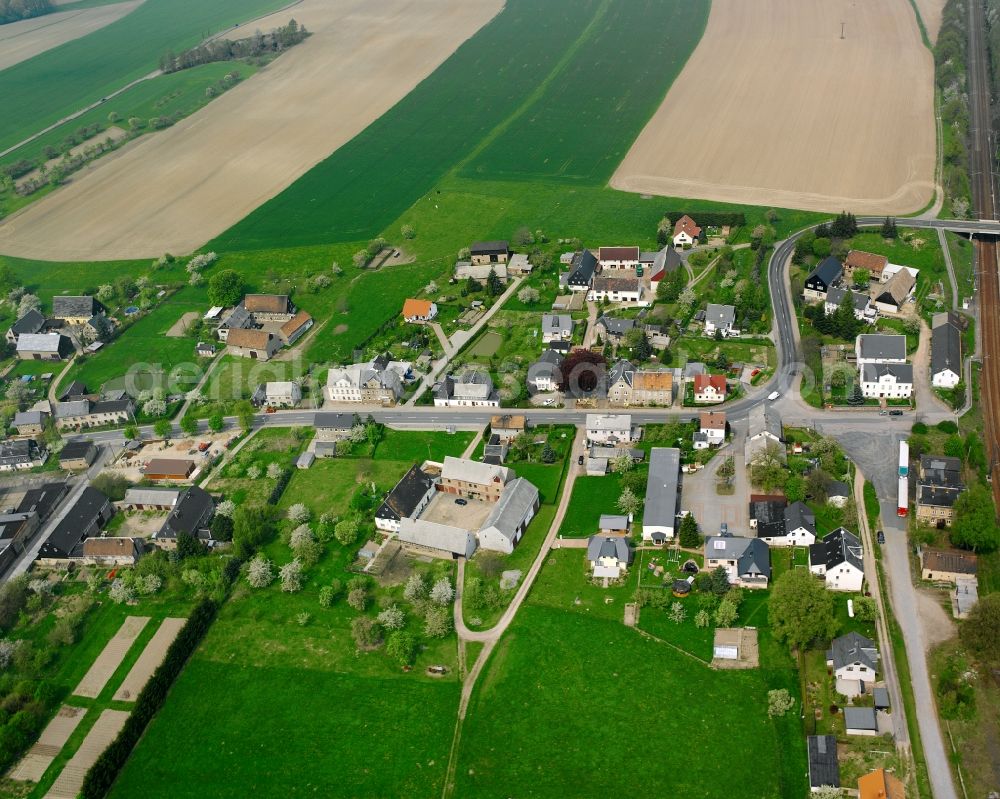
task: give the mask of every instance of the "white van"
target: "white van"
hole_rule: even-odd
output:
[[[773,391],[768,395],[767,400],[772,402],[779,398],[780,395],[778,391]]]

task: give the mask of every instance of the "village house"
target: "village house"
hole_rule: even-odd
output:
[[[90,322],[93,317],[104,314],[104,308],[94,297],[86,296],[55,296],[52,301],[53,305],[53,318],[68,326],[83,326]]]
[[[768,545],[777,547],[810,546],[816,541],[816,522],[814,513],[800,500],[787,505],[784,500],[768,499],[751,500],[749,511],[750,529],[755,531],[757,537],[765,541]]]
[[[725,375],[695,375],[693,383],[694,387],[694,402],[701,404],[716,404],[726,401],[727,385]]]
[[[726,415],[724,412],[706,411],[701,411],[699,418],[699,431],[705,438],[709,446],[719,446],[725,441],[727,425]]]
[[[655,447],[650,450],[650,457],[642,526],[642,539],[659,545],[675,538],[680,485],[680,450],[676,448]]]
[[[655,293],[661,280],[681,267],[683,263],[682,257],[673,247],[665,246],[660,251],[642,251],[639,256],[640,266],[644,273],[649,275],[651,289]]]
[[[625,277],[595,276],[592,282],[591,288],[587,296],[588,301],[597,302],[606,301],[616,303],[639,303],[642,295],[642,289],[641,280],[637,277]]]
[[[881,280],[883,271],[888,264],[888,259],[884,256],[858,250],[849,250],[844,262],[844,278],[853,283],[856,270],[867,270],[869,274],[869,279],[877,282]]]
[[[176,505],[181,495],[181,489],[164,487],[144,487],[138,488],[134,487],[126,490],[125,496],[122,505],[123,509],[128,512],[142,512],[146,511],[169,512]]]
[[[956,586],[961,579],[977,578],[978,566],[978,559],[975,554],[958,550],[946,550],[927,547],[923,547],[921,554],[921,576],[923,580],[938,582],[947,582]]]
[[[911,272],[904,268],[894,274],[875,297],[875,307],[881,314],[894,315],[899,313],[912,295],[916,284],[916,279]]]
[[[212,342],[199,341],[196,345],[195,352],[197,357],[211,358],[215,356],[216,352],[216,345]]]
[[[437,307],[434,302],[427,300],[409,298],[404,301],[402,312],[404,320],[409,323],[424,323],[429,322],[436,318],[437,314]]]
[[[673,399],[673,373],[669,370],[637,370],[627,359],[616,362],[609,374],[608,383],[608,401],[610,405],[623,407],[655,405],[660,406],[671,406]]]
[[[348,413],[339,413],[321,412],[314,415],[314,424],[316,431],[315,440],[319,442],[336,442],[349,437],[355,423],[355,415]]]
[[[509,468],[497,465],[486,464],[468,459],[447,456],[443,462],[438,490],[461,497],[476,499],[486,502],[497,502],[506,484],[515,478],[514,472]]]
[[[506,266],[508,274],[525,276],[531,274],[535,266],[531,263],[527,254],[519,253],[512,253]]]
[[[934,387],[948,389],[954,388],[963,378],[962,349],[962,331],[958,316],[953,312],[942,312],[932,316],[931,367],[931,382]]]
[[[113,505],[105,495],[91,487],[86,487],[40,547],[37,558],[39,565],[59,565],[72,557],[82,557],[82,544],[85,539],[99,535],[102,528],[114,515]]]
[[[856,362],[859,367],[865,364],[904,364],[906,360],[907,348],[905,335],[889,334],[861,334],[856,339],[855,350]]]
[[[46,319],[37,309],[31,309],[13,323],[6,333],[6,341],[12,346],[16,346],[20,334],[36,334],[44,332],[46,325]]]
[[[707,537],[704,548],[705,569],[710,572],[717,568],[721,567],[726,571],[730,584],[748,588],[767,588],[771,577],[771,564],[769,547],[762,539],[726,535]]]
[[[503,488],[500,496],[487,518],[478,531],[477,536],[478,543],[481,548],[506,554],[511,554],[540,507],[540,498],[538,489],[526,479],[517,477],[507,483]]]
[[[485,284],[491,272],[499,279],[501,283],[506,283],[508,279],[508,265],[504,263],[492,263],[488,262],[476,263],[469,261],[458,261],[455,265],[454,278],[459,281],[466,281],[471,278],[481,284]]]
[[[601,269],[616,270],[637,270],[640,264],[640,251],[638,247],[628,246],[599,247],[598,259]]]
[[[838,259],[832,256],[828,256],[816,266],[806,279],[804,283],[803,296],[806,301],[825,301],[829,290],[839,284],[843,274],[843,265]]]
[[[0,471],[15,471],[31,469],[43,465],[47,458],[48,452],[32,438],[0,440]]]
[[[748,428],[744,446],[744,458],[746,464],[751,464],[759,453],[772,444],[776,449],[780,459],[785,460],[786,455],[783,443],[783,425],[780,415],[773,406],[762,403],[751,408],[748,418]]]
[[[70,429],[76,430],[100,426],[125,424],[134,420],[135,407],[132,399],[126,396],[121,399],[111,400],[93,400],[86,398],[55,403],[53,410],[53,417],[57,428],[61,430]]]
[[[36,436],[43,433],[50,414],[41,410],[18,411],[14,417],[12,423],[17,430],[19,436]]]
[[[300,386],[292,381],[271,381],[258,386],[251,399],[252,403],[257,407],[296,407],[302,399],[302,392]]]
[[[499,407],[499,399],[491,378],[488,372],[470,368],[457,375],[447,375],[433,387],[435,407]]]
[[[410,469],[389,493],[379,507],[375,514],[375,527],[385,532],[399,533],[401,518],[416,518],[430,503],[436,492],[436,485],[433,477],[421,470],[419,466],[414,465]]]
[[[491,432],[499,437],[501,441],[509,441],[526,432],[527,428],[526,416],[522,414],[504,414],[491,416],[490,426]]]
[[[265,321],[284,322],[289,320],[295,314],[295,309],[287,295],[263,294],[246,294],[241,304],[257,323]]]
[[[904,784],[895,776],[881,768],[860,777],[858,781],[858,799],[906,799]]]
[[[618,319],[602,315],[597,321],[595,325],[595,331],[597,336],[605,342],[616,344],[622,343],[629,332],[635,328],[636,324],[634,319]]]
[[[873,641],[855,632],[851,632],[832,640],[831,646],[826,655],[827,666],[832,668],[836,686],[836,692],[845,696],[849,699],[869,693],[874,686],[879,655],[876,647]]]
[[[278,335],[284,346],[291,346],[309,330],[313,325],[314,321],[310,314],[304,311],[299,311],[279,328]]]
[[[59,454],[59,460],[60,468],[71,471],[79,471],[89,468],[97,458],[98,452],[97,444],[88,439],[78,439],[66,442]]]
[[[219,340],[224,343],[228,340],[229,332],[236,330],[243,330],[255,328],[255,322],[252,316],[242,303],[233,308],[229,314],[222,319],[216,330],[216,334]]]
[[[566,284],[569,290],[573,292],[588,292],[598,266],[597,258],[587,249],[582,252],[575,254],[571,263]]]
[[[549,349],[543,352],[540,357],[529,366],[526,381],[529,388],[536,393],[544,393],[558,390],[561,380],[560,368],[564,357],[557,351]]]
[[[543,314],[542,319],[542,342],[545,344],[555,341],[571,341],[573,336],[574,322],[572,318],[569,314]]]
[[[481,265],[490,264],[496,265],[507,264],[510,256],[509,243],[503,239],[494,241],[482,241],[474,242],[470,247],[471,264]]]
[[[129,537],[95,537],[84,539],[80,556],[77,560],[83,565],[95,565],[104,567],[127,566],[134,566],[140,558],[143,552],[143,544],[141,539]]]
[[[672,239],[674,247],[688,247],[692,246],[698,242],[702,233],[702,228],[697,225],[691,217],[685,214],[678,219],[674,226],[674,230]]]
[[[364,363],[357,363],[342,367],[331,367],[327,374],[326,394],[329,401],[389,405],[395,404],[404,395],[404,382],[412,379],[412,365],[408,362],[389,360],[388,356],[383,355]]]
[[[21,360],[43,360],[56,361],[65,359],[74,353],[74,346],[69,337],[58,333],[39,333],[33,334],[23,333],[17,338],[16,349],[17,357]]]
[[[739,335],[739,331],[734,330],[736,315],[735,306],[710,303],[705,307],[704,334],[708,336],[715,336],[717,332],[724,338]]]
[[[824,314],[828,316],[834,314],[845,300],[851,301],[855,318],[869,324],[874,324],[877,320],[878,314],[872,305],[869,295],[852,291],[842,287],[834,287],[829,290],[826,297],[824,308]]]
[[[851,495],[850,488],[846,482],[834,480],[830,482],[827,488],[827,503],[839,508],[845,507]]]
[[[864,579],[863,551],[860,540],[852,533],[841,527],[823,537],[823,539],[809,547],[809,568],[812,573],[825,579],[826,589],[858,593],[862,590]]]
[[[208,492],[197,486],[191,486],[183,491],[161,527],[151,538],[162,547],[168,549],[175,547],[179,536],[186,535],[207,543],[212,541],[209,525],[215,510],[215,502]]]
[[[264,330],[256,329],[231,329],[228,334],[226,340],[228,351],[232,355],[256,360],[267,361],[277,353],[281,346],[281,342],[274,334]]]
[[[598,527],[599,533],[605,535],[628,535],[631,521],[630,516],[621,514],[602,514],[599,518]]]
[[[917,519],[926,524],[940,528],[950,526],[954,519],[954,504],[966,488],[961,477],[962,462],[959,458],[936,455],[921,455],[916,476],[916,499]]]
[[[586,435],[588,442],[603,445],[613,445],[637,441],[641,434],[641,429],[633,427],[631,416],[627,414],[586,414]]]
[[[626,537],[619,535],[595,535],[588,538],[587,551],[587,559],[594,579],[609,579],[616,580],[626,573],[631,560],[631,551]]]
[[[860,367],[860,384],[863,396],[868,399],[907,399],[911,397],[913,392],[913,367],[909,364],[865,364]]]

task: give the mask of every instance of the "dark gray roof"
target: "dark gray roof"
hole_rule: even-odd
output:
[[[680,461],[680,450],[676,448],[653,447],[650,452],[649,467],[643,519],[646,525],[674,527],[677,513]]]
[[[867,363],[862,366],[862,382],[877,382],[883,377],[887,375],[892,375],[897,383],[908,384],[913,384],[913,368],[912,364],[875,364]]]
[[[606,331],[608,335],[621,336],[634,328],[636,324],[635,319],[625,319],[613,318],[606,316],[601,316],[596,324],[602,326]]]
[[[192,486],[183,493],[175,504],[157,535],[158,538],[175,538],[181,534],[197,536],[199,531],[207,522],[214,511],[215,504],[210,494],[198,486]]]
[[[756,533],[758,538],[765,538],[784,537],[787,532],[785,517],[785,511],[786,503],[782,500],[759,500],[751,502],[749,508],[750,518],[756,520]]]
[[[794,530],[800,528],[804,528],[815,535],[816,531],[816,525],[815,514],[810,510],[806,504],[800,501],[792,502],[785,510],[784,514],[787,530]]]
[[[48,518],[67,492],[67,484],[62,482],[52,482],[26,491],[16,509],[17,513],[36,512],[41,520]]]
[[[834,287],[828,291],[826,302],[839,307],[848,293],[850,293],[853,306],[855,311],[864,311],[870,303],[870,297],[866,294],[850,291],[843,287]]]
[[[37,452],[38,446],[34,440],[29,439],[0,440],[0,464],[12,466],[26,464],[30,463]]]
[[[611,369],[609,376],[609,387],[623,380],[625,381],[627,385],[631,386],[636,367],[627,360],[622,359],[616,362]]]
[[[103,309],[95,298],[87,296],[55,296],[53,300],[53,315],[57,318],[91,317]]]
[[[831,735],[823,736],[808,736],[807,743],[810,787],[817,788],[824,786],[840,787],[840,778],[839,765],[837,757],[837,744],[836,737]]]
[[[808,285],[817,279],[828,288],[832,286],[843,275],[843,265],[838,259],[832,256],[828,256],[818,264],[806,279],[806,285]]]
[[[890,708],[890,702],[889,693],[886,687],[882,686],[876,686],[873,690],[873,696],[876,709],[886,709]]]
[[[835,480],[830,482],[827,488],[827,493],[828,497],[848,497],[850,494],[849,486],[844,482]]]
[[[596,257],[589,250],[585,250],[575,255],[570,270],[568,278],[568,283],[572,285],[583,286],[589,286],[598,264]]]
[[[704,551],[706,559],[736,560],[736,567],[738,575],[764,575],[769,581],[771,577],[770,552],[768,545],[762,539],[733,536],[714,536],[706,539]]]
[[[354,421],[354,415],[349,413],[337,413],[321,412],[315,414],[314,425],[317,428],[325,428],[339,430],[349,430],[353,427]]]
[[[94,525],[98,523],[104,510],[109,506],[109,499],[96,489],[88,486],[45,541],[39,551],[39,557],[69,557],[80,544]]]
[[[947,323],[935,327],[932,332],[931,353],[931,372],[932,376],[947,370],[951,371],[958,375],[962,376],[961,347],[961,332],[955,324]]]
[[[93,441],[86,439],[78,439],[67,442],[60,453],[60,460],[74,460],[82,458],[90,459],[96,451],[96,446]]]
[[[873,707],[844,707],[845,729],[851,730],[878,731],[876,711]]]
[[[858,355],[864,359],[899,360],[906,360],[906,336],[898,334],[863,334],[858,337]]]
[[[824,564],[829,571],[846,562],[851,564],[864,573],[861,542],[855,535],[841,526],[827,535],[820,541],[810,546],[810,564]]]
[[[62,391],[58,397],[58,401],[63,401],[82,398],[88,395],[87,386],[79,380],[74,380]]]
[[[874,642],[854,631],[832,640],[830,649],[827,654],[827,660],[831,661],[835,670],[848,666],[860,664],[866,666],[874,671],[877,667],[878,653]]]
[[[376,517],[383,519],[397,520],[411,516],[421,500],[433,486],[433,479],[414,464],[389,493],[376,512]]]
[[[921,455],[920,460],[920,481],[929,485],[958,486],[962,485],[961,478],[962,461],[956,457],[937,455]]]
[[[588,538],[587,557],[588,561],[596,561],[602,557],[613,557],[620,561],[628,563],[630,559],[630,553],[627,538],[623,536],[609,536],[595,535]]]
[[[39,410],[29,410],[27,411],[20,411],[16,413],[12,422],[15,427],[26,425],[42,425],[49,414]]]
[[[470,254],[494,254],[507,253],[509,249],[508,241],[504,240],[496,240],[492,241],[482,241],[474,242],[470,247]]]
[[[45,325],[45,317],[37,310],[31,309],[11,325],[11,329],[15,335],[39,333]]]

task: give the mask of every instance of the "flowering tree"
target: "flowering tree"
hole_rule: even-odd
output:
[[[302,562],[296,558],[282,566],[279,573],[281,582],[281,588],[283,592],[295,593],[301,590],[302,570]]]
[[[258,588],[263,588],[269,585],[274,580],[273,566],[272,562],[263,556],[258,554],[249,562],[247,572],[247,580],[251,587]]]
[[[427,593],[427,587],[422,575],[415,573],[410,575],[406,583],[404,590],[404,598],[409,602],[414,603],[424,598]]]
[[[454,590],[451,585],[450,581],[446,578],[442,578],[436,582],[431,590],[430,595],[431,600],[437,604],[442,605],[446,605],[452,602],[454,598]]]
[[[275,462],[271,462],[267,467],[267,477],[270,479],[278,479],[281,475],[283,471],[281,465]]]
[[[118,578],[113,581],[109,591],[109,596],[114,603],[119,604],[129,603],[135,599],[135,590],[132,585],[128,583],[122,578]]]
[[[433,638],[442,638],[448,635],[451,630],[451,616],[447,609],[443,607],[430,607],[425,617],[425,622],[424,631],[427,636]]]
[[[235,512],[236,506],[232,500],[224,500],[218,504],[215,509],[215,514],[221,516],[228,518],[231,518]]]
[[[297,524],[303,524],[309,521],[310,517],[310,510],[302,503],[296,503],[289,508],[287,514],[288,519]]]
[[[403,611],[394,603],[379,613],[377,617],[378,623],[387,630],[399,630],[404,626],[405,618]]]

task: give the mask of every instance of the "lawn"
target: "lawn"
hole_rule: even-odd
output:
[[[525,797],[562,797],[570,784],[576,797],[601,797],[616,794],[730,797],[736,784],[740,798],[805,795],[805,743],[796,717],[770,720],[766,712],[766,689],[776,685],[794,688],[795,679],[789,658],[777,657],[774,667],[756,671],[712,671],[695,660],[623,626],[621,616],[628,589],[587,591],[581,552],[565,550],[551,555],[529,600],[491,658],[474,693],[462,735],[454,795],[463,797],[494,796],[499,784],[507,795]],[[560,585],[567,579],[579,581],[561,590],[562,599],[548,596],[545,578],[553,569]],[[717,756],[720,741],[727,741],[726,778],[721,780]],[[552,561],[574,559],[567,570]],[[611,605],[602,602],[605,595],[615,596]],[[652,749],[656,756],[641,756]]]
[[[196,44],[210,34],[276,9],[283,4],[278,0],[219,0],[209,3],[198,0],[148,0],[128,15],[101,29],[17,64],[0,72],[0,97],[4,98],[5,113],[0,121],[0,151],[69,114],[97,101],[131,81],[155,70],[162,55],[168,50],[181,51]]]
[[[619,514],[617,503],[622,491],[618,475],[610,474],[605,476],[579,476],[574,483],[572,496],[561,527],[560,535],[569,538],[588,537],[597,533],[599,518],[602,514]]]

